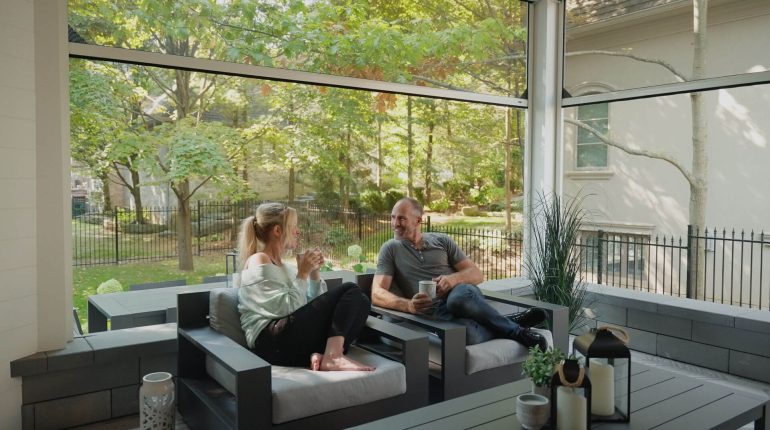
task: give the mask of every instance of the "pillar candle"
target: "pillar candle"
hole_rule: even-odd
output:
[[[556,402],[557,408],[557,430],[585,430],[587,423],[587,400],[580,391],[570,387],[557,387],[557,398]]]
[[[614,404],[614,369],[612,365],[592,359],[589,366],[589,375],[592,386],[591,409],[592,414],[603,416],[608,416],[613,415],[615,409]]]

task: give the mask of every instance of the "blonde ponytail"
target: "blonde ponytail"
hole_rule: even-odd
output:
[[[276,225],[282,226],[282,236],[281,241],[285,244],[291,229],[296,226],[297,218],[296,210],[281,203],[262,203],[257,209],[255,215],[247,217],[241,224],[239,233],[238,244],[239,261],[241,270],[242,270],[247,259],[252,255],[264,249],[269,235],[269,231]]]

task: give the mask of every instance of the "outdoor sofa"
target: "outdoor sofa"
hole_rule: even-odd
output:
[[[517,342],[506,339],[496,339],[476,345],[466,345],[465,326],[457,323],[436,320],[426,316],[409,314],[372,305],[372,315],[397,323],[401,326],[429,335],[430,395],[431,403],[449,399],[518,380],[523,378],[521,367],[528,355],[528,350]],[[539,307],[545,310],[547,317],[544,329],[537,330],[546,337],[551,346],[559,347],[564,352],[568,351],[568,308],[527,298],[514,296],[507,294],[482,290],[488,302],[505,316],[533,307]],[[357,282],[363,290],[370,294],[374,274],[357,275]]]
[[[236,288],[222,288],[206,292],[182,293],[178,295],[178,410],[191,429],[332,429],[356,425],[426,405],[428,400],[427,336],[372,317],[368,319],[360,340],[351,348],[350,355],[356,360],[377,366],[374,372],[315,372],[305,369],[270,365],[245,347],[245,337],[240,327]],[[390,346],[381,342],[386,338]]]

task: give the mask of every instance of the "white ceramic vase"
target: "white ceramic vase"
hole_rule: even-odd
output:
[[[517,397],[516,404],[516,416],[519,422],[524,429],[535,430],[542,428],[548,421],[550,414],[550,402],[548,398],[537,394],[523,394]]]
[[[140,426],[141,430],[173,430],[175,425],[175,389],[171,374],[166,372],[154,372],[144,376],[139,392]]]

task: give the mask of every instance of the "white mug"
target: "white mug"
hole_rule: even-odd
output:
[[[436,294],[436,282],[431,280],[424,280],[418,282],[419,293],[424,293],[428,295],[431,299],[435,298]]]

